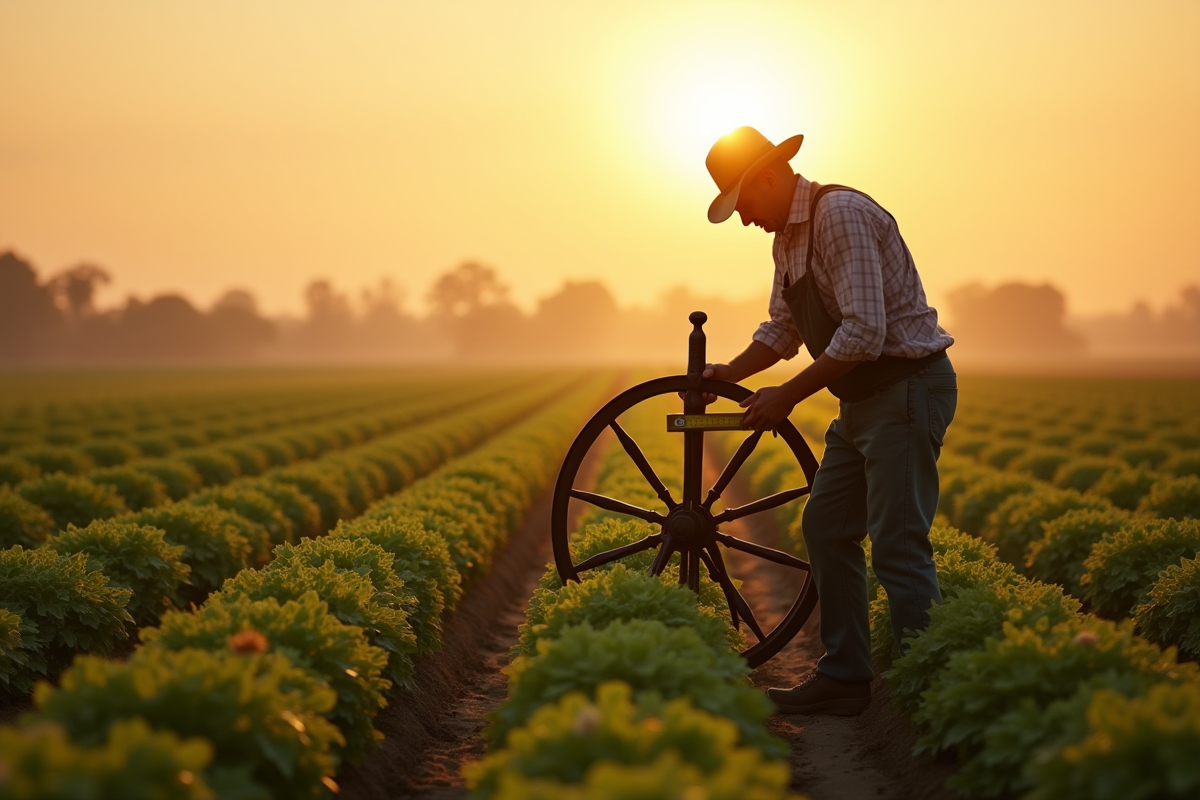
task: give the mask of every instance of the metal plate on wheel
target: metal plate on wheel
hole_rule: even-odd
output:
[[[698,414],[694,415],[680,414],[667,414],[667,429],[671,432],[682,432],[700,430],[714,431],[735,430],[742,430],[743,413],[722,413],[720,414]]]

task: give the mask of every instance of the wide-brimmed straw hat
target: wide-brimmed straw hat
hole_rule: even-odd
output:
[[[719,139],[710,150],[706,158],[706,166],[720,192],[708,209],[708,220],[713,223],[720,223],[729,218],[735,209],[743,181],[749,176],[756,176],[763,168],[778,160],[788,161],[797,154],[803,140],[803,135],[792,136],[776,146],[754,128],[748,126],[737,129]]]

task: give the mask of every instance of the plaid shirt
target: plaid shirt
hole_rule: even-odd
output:
[[[936,310],[929,306],[915,264],[890,214],[857,192],[833,191],[822,198],[814,232],[812,264],[817,291],[827,311],[840,325],[825,352],[838,361],[874,360],[882,354],[916,359],[949,346],[955,340],[938,325]],[[792,285],[804,275],[811,197],[820,186],[799,175],[786,227],[775,235],[773,245],[775,276],[769,308],[770,320],[761,324],[753,336],[787,360],[796,355],[802,342],[782,294],[785,275]]]

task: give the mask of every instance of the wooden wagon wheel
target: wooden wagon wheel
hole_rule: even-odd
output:
[[[708,317],[702,312],[693,312],[689,318],[694,327],[689,337],[688,373],[651,380],[630,388],[604,405],[581,430],[565,457],[554,491],[551,531],[556,568],[562,581],[578,581],[581,573],[628,556],[658,548],[649,572],[659,576],[675,553],[680,555],[679,582],[699,593],[701,565],[724,592],[735,629],[743,620],[758,640],[742,653],[751,667],[757,667],[778,653],[801,629],[815,608],[818,597],[808,563],[790,554],[740,539],[718,528],[723,523],[779,507],[809,493],[818,464],[808,444],[788,419],[774,430],[790,448],[806,478],[806,486],[793,488],[715,514],[710,510],[758,444],[763,432],[749,432],[707,494],[702,497],[704,430],[728,430],[733,426],[704,413],[704,392],[739,402],[753,393],[736,383],[701,378],[705,363],[705,335],[701,327]],[[683,415],[673,415],[670,424],[679,428],[684,439],[683,495],[679,500],[673,498],[638,446],[618,422],[618,417],[638,404],[660,396],[684,393]],[[614,498],[576,489],[573,482],[593,443],[607,429],[611,429],[647,482],[669,511],[664,515]],[[764,631],[735,585],[718,545],[795,569],[800,582],[790,610],[770,632]],[[572,498],[659,526],[660,530],[637,541],[595,555],[574,564],[569,548],[568,510]]]

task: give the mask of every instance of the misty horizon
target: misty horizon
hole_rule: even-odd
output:
[[[708,330],[714,358],[728,358],[743,347],[767,313],[767,296],[737,300],[676,286],[641,306],[621,306],[603,280],[564,281],[558,291],[540,297],[531,310],[522,309],[511,301],[511,287],[499,270],[470,261],[443,273],[425,295],[412,299],[401,286],[385,280],[354,292],[328,279],[311,280],[304,293],[305,311],[299,315],[265,315],[249,289],[230,289],[206,307],[175,291],[103,306],[96,304],[96,290],[114,278],[100,265],[84,264],[47,276],[12,251],[0,253],[0,306],[12,304],[0,331],[10,343],[0,347],[0,366],[132,363],[208,363],[599,362],[663,362],[675,359],[687,314],[698,307],[710,313]],[[1042,365],[1075,359],[1162,359],[1192,362],[1200,370],[1200,285],[1182,286],[1176,300],[1157,312],[1135,299],[1125,312],[1071,317],[1067,295],[1053,285],[1010,281],[990,286],[969,282],[950,291],[940,313],[943,324],[956,339],[955,359],[970,365],[1021,361]]]

